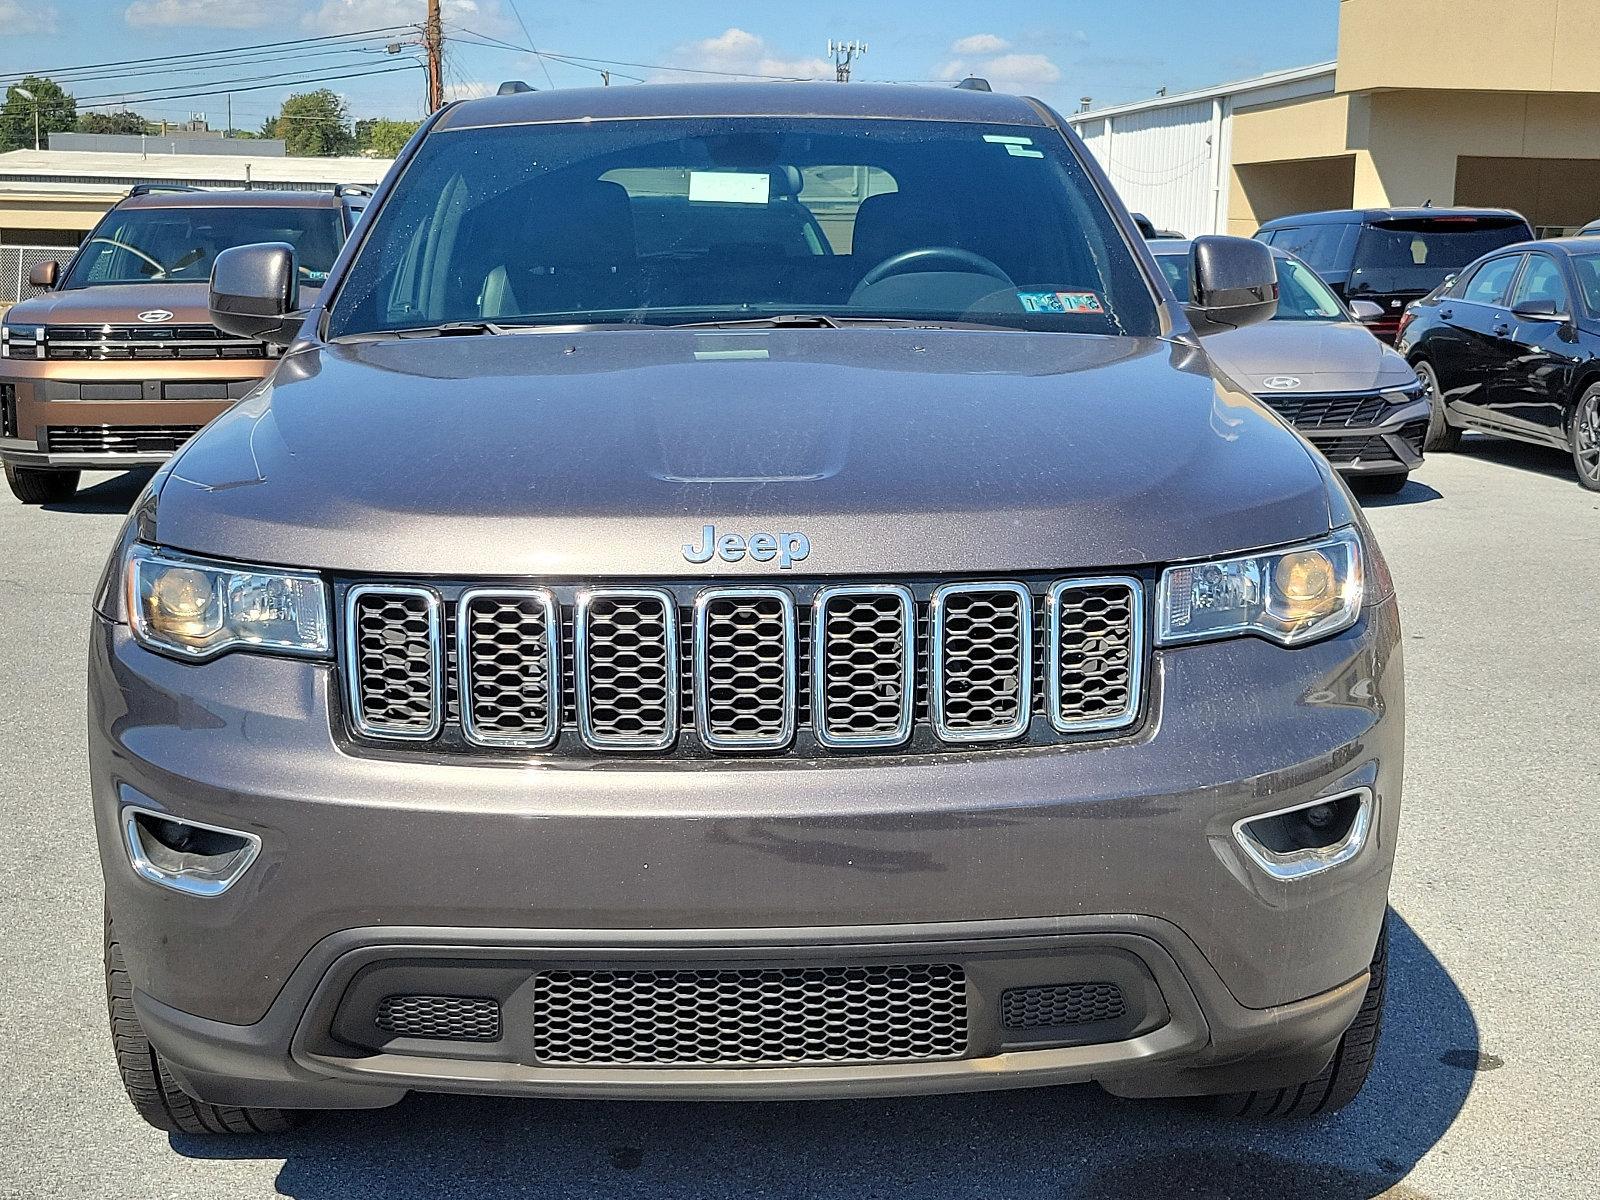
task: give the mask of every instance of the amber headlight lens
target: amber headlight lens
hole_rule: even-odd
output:
[[[1345,529],[1315,544],[1253,556],[1169,568],[1162,576],[1159,600],[1159,639],[1164,645],[1243,635],[1264,636],[1285,645],[1298,645],[1345,630],[1357,621],[1365,593],[1361,542],[1354,530]]]
[[[321,580],[314,575],[235,566],[170,555],[143,545],[131,550],[126,569],[128,618],[136,637],[150,647],[191,659],[209,658],[230,649],[242,648],[305,655],[327,655],[330,650],[326,590]]]

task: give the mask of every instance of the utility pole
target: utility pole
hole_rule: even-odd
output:
[[[866,53],[868,48],[866,43],[853,40],[847,43],[830,39],[828,43],[828,54],[834,59],[836,71],[836,82],[849,83],[851,66],[854,59]]]
[[[427,106],[429,113],[436,111],[444,105],[442,61],[443,37],[441,21],[440,0],[428,0],[427,16],[423,31],[423,43],[427,57]]]

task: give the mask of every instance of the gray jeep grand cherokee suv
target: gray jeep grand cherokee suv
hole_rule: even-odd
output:
[[[1277,301],[1269,251],[1231,238],[1195,243],[1192,304],[1176,301],[1106,180],[1055,114],[1032,100],[955,89],[763,84],[510,94],[444,108],[408,146],[309,313],[298,313],[293,251],[277,244],[225,251],[212,273],[212,313],[221,328],[288,344],[271,379],[186,445],[137,502],[97,598],[89,667],[91,779],[107,896],[107,978],[118,1063],[138,1111],[164,1129],[279,1129],[300,1109],[381,1107],[414,1090],[576,1097],[783,1098],[897,1094],[1097,1081],[1122,1096],[1222,1094],[1237,1112],[1312,1114],[1347,1102],[1367,1075],[1383,1002],[1385,901],[1399,813],[1403,721],[1399,625],[1389,575],[1359,511],[1325,460],[1209,362],[1198,335],[1269,317]]]

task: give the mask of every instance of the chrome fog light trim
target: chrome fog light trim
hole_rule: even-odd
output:
[[[1259,868],[1276,880],[1288,882],[1303,880],[1348,863],[1362,851],[1370,836],[1376,804],[1371,787],[1362,787],[1241,819],[1233,825],[1233,836],[1238,845]],[[1353,797],[1358,801],[1357,810],[1346,833],[1337,841],[1325,846],[1284,851],[1273,850],[1250,832],[1250,826],[1268,820],[1339,802]]]
[[[124,805],[120,814],[125,846],[132,867],[136,874],[150,883],[181,893],[207,898],[219,896],[233,886],[254,863],[261,849],[261,838],[251,833],[191,820],[136,805]],[[243,844],[233,851],[215,855],[188,855],[164,846],[159,851],[147,846],[139,822],[140,817],[237,839]],[[216,858],[215,865],[183,859]],[[168,860],[158,864],[156,857]]]

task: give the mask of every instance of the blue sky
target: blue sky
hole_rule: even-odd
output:
[[[828,39],[865,41],[869,51],[853,68],[857,79],[939,80],[976,70],[1006,90],[1026,91],[1070,111],[1084,95],[1104,105],[1185,89],[1334,57],[1339,0],[1125,0],[1121,3],[1051,0],[817,0],[803,4],[699,0],[445,0],[447,78],[454,93],[469,94],[518,76],[537,86],[579,87],[600,81],[594,70],[484,43],[498,41],[567,54],[647,65],[614,67],[616,85],[640,79],[693,78],[661,67],[777,75],[832,73],[825,52]],[[421,22],[425,0],[0,0],[0,74],[7,83],[19,72],[283,41]],[[326,42],[291,45],[269,53],[298,58],[254,61],[231,68],[139,75],[130,66],[69,84],[76,95],[113,103],[134,89],[199,90],[219,79],[239,80],[232,104],[236,125],[257,127],[289,91],[321,86],[311,75],[363,74],[325,83],[346,95],[356,116],[421,116],[424,83],[411,45],[390,56],[375,40],[332,54]],[[139,101],[133,106],[151,117],[178,118],[198,110],[220,128],[226,101],[213,96]],[[292,71],[307,81],[290,87],[270,77]]]

